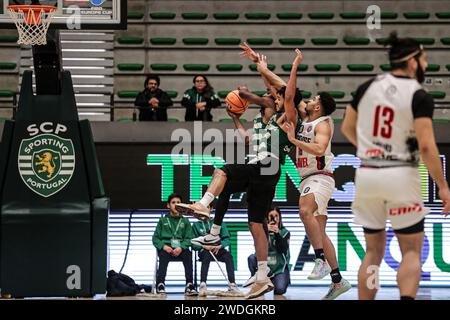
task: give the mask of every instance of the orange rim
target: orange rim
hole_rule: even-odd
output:
[[[8,9],[9,10],[17,12],[21,11],[24,12],[25,18],[24,16],[24,21],[26,25],[41,25],[41,18],[40,16],[42,11],[47,12],[45,13],[54,12],[57,8],[53,6],[39,5],[12,5],[7,7]]]
[[[57,7],[45,5],[11,5],[6,8],[10,10],[16,11],[16,12],[20,10],[25,11],[39,11],[44,10],[45,12],[49,12],[53,11],[57,9]]]

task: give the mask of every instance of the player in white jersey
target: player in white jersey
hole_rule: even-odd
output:
[[[331,164],[334,157],[331,151],[331,141],[334,129],[333,120],[329,115],[336,110],[335,100],[327,93],[323,91],[306,103],[302,101],[297,109],[292,98],[296,85],[296,77],[298,66],[303,59],[300,50],[296,49],[297,55],[293,63],[289,81],[287,85],[284,103],[285,107],[286,121],[282,127],[288,134],[289,140],[297,147],[296,158],[296,166],[301,177],[299,205],[300,209],[300,217],[305,227],[306,232],[315,252],[315,265],[308,279],[313,280],[321,279],[331,273],[332,283],[328,292],[323,299],[328,300],[334,299],[351,288],[351,284],[340,275],[334,245],[326,233],[327,213],[328,203],[335,188],[335,184]],[[292,121],[296,119],[299,112],[302,120],[301,127],[295,135],[296,123]]]
[[[355,217],[354,222],[363,226],[366,240],[366,253],[358,274],[358,290],[360,299],[374,299],[378,288],[373,285],[374,270],[378,278],[378,268],[384,256],[386,243],[386,222],[389,218],[400,245],[402,260],[398,269],[397,278],[401,299],[410,300],[415,298],[421,275],[421,256],[424,233],[424,218],[428,211],[423,205],[418,167],[419,155],[427,167],[431,176],[438,185],[440,198],[443,202],[443,212],[446,216],[450,209],[450,192],[442,169],[433,131],[432,118],[434,106],[433,98],[421,87],[427,65],[425,53],[421,45],[412,38],[398,38],[395,32],[389,36],[389,57],[392,68],[392,72],[379,75],[363,84],[359,87],[351,104],[347,107],[342,129],[343,134],[357,147],[357,154],[361,161],[361,167],[356,171],[355,182],[356,186],[355,197],[352,207]]]

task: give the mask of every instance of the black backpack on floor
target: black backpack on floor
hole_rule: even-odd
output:
[[[130,277],[124,274],[115,272],[114,270],[108,271],[107,286],[107,296],[133,296],[140,292],[144,286],[137,285],[134,280]],[[147,292],[148,288],[143,288]],[[149,287],[148,285],[144,287]],[[150,289],[151,292],[151,286]]]

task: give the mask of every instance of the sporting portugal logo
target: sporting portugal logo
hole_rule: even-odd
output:
[[[49,197],[55,194],[64,188],[70,180],[74,172],[75,164],[75,156],[73,142],[69,139],[64,139],[52,134],[41,134],[28,139],[23,139],[19,147],[18,166],[20,175],[25,184],[34,192],[43,197]]]

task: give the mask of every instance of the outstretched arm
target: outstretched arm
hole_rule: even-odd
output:
[[[295,128],[297,126],[298,116],[297,110],[294,101],[296,91],[297,73],[298,66],[301,62],[303,58],[301,51],[298,49],[295,50],[296,54],[297,54],[293,62],[289,80],[286,88],[285,95],[284,104],[286,117],[288,121],[293,123]]]
[[[248,57],[251,61],[257,64],[257,69],[260,73],[267,87],[273,87],[277,90],[286,85],[286,84],[282,79],[267,68],[267,58],[255,52],[248,44],[244,42],[240,47],[243,51],[239,55],[243,57]],[[264,61],[260,61],[260,57],[264,57]]]

